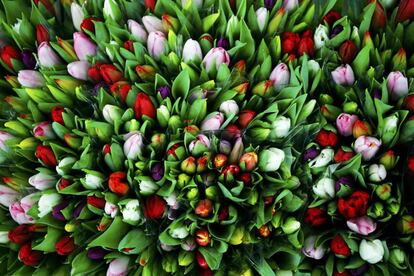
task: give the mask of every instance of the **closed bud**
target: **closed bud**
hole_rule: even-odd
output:
[[[383,181],[386,177],[387,176],[387,172],[385,168],[382,164],[373,164],[369,166],[368,172],[369,180],[375,182],[379,182]]]
[[[270,95],[272,91],[273,83],[271,80],[267,80],[265,81],[259,82],[259,83],[255,85],[252,89],[252,93],[259,96],[264,97],[270,96]]]
[[[210,215],[213,211],[213,205],[212,201],[208,199],[204,199],[199,201],[195,209],[195,214],[196,214],[201,217],[206,218],[210,216]]]
[[[404,49],[402,48],[401,47],[397,53],[396,53],[392,59],[392,70],[395,71],[405,71],[407,67],[407,62],[406,53]]]
[[[156,59],[158,59],[163,55],[167,53],[168,49],[168,45],[164,33],[157,31],[155,32],[150,32],[149,34],[147,43],[148,47],[148,51],[151,56]]]
[[[315,31],[314,38],[315,48],[318,49],[322,48],[329,40],[328,32],[329,32],[327,27],[324,25],[320,24]]]
[[[38,50],[38,56],[39,62],[42,67],[49,68],[57,66],[62,64],[62,61],[59,57],[54,51],[47,41],[44,41],[39,45]]]
[[[165,105],[161,105],[157,110],[157,120],[160,126],[163,128],[167,127],[169,119],[170,119],[170,113],[168,109]]]
[[[196,161],[194,157],[191,156],[185,159],[181,162],[181,171],[185,172],[183,173],[191,174],[195,173],[196,169]]]
[[[120,21],[122,17],[122,13],[118,3],[114,0],[106,0],[104,1],[103,10],[103,14],[106,19],[111,19],[115,22],[119,22]]]
[[[164,31],[168,32],[168,31],[172,30],[173,31],[177,31],[179,27],[179,20],[171,15],[165,14],[163,15],[162,16],[162,23]]]
[[[203,57],[202,52],[200,45],[196,40],[188,39],[185,43],[183,49],[182,57],[183,57],[184,62],[188,63],[193,61],[194,62],[199,62],[201,61]]]
[[[80,5],[74,2],[72,2],[71,5],[71,16],[73,24],[73,25],[77,31],[80,31],[81,29],[81,24],[85,16],[82,8]]]
[[[262,32],[264,31],[267,24],[269,13],[269,12],[266,8],[262,7],[256,10],[256,15],[257,21],[259,28],[260,32]]]
[[[154,80],[155,76],[155,69],[153,66],[149,65],[137,65],[135,68],[135,70],[138,75],[142,80],[146,82],[150,82]]]
[[[73,34],[74,46],[73,46],[77,57],[81,60],[82,60],[86,61],[89,56],[91,57],[96,56],[97,52],[97,45],[94,44],[84,33],[80,32],[76,32]]]
[[[378,185],[375,190],[375,192],[378,197],[383,200],[387,200],[391,196],[392,186],[390,184],[386,183],[387,184]]]
[[[205,229],[200,229],[196,231],[195,232],[195,238],[196,242],[198,245],[203,247],[209,245],[211,240],[209,232]]]
[[[383,165],[387,171],[393,169],[398,161],[398,157],[395,154],[393,150],[389,150],[383,154],[380,158],[379,163]]]
[[[142,21],[148,33],[155,32],[163,32],[165,31],[161,20],[158,18],[154,16],[147,15],[142,17]]]
[[[210,50],[205,56],[203,60],[203,63],[205,68],[207,72],[211,72],[213,69],[218,70],[221,64],[229,65],[230,63],[230,58],[227,52],[224,48],[218,47]]]
[[[144,44],[147,42],[148,35],[145,29],[142,25],[135,21],[131,19],[129,19],[127,23],[128,25],[128,29],[132,36],[133,40],[140,42]]]
[[[242,171],[246,171],[249,172],[255,169],[258,162],[258,155],[254,152],[249,152],[242,155],[239,162],[239,165]]]
[[[75,78],[80,80],[84,80],[84,81],[88,80],[88,71],[90,67],[89,63],[86,61],[76,61],[68,64],[67,67],[68,73]]]
[[[388,92],[393,100],[397,100],[402,97],[406,96],[408,93],[408,80],[401,72],[397,71],[396,72],[392,72],[388,75],[387,80],[387,84]]]
[[[106,105],[105,105],[102,111],[103,116],[106,121],[111,124],[113,124],[120,121],[122,116],[124,112],[120,107],[114,105],[110,105],[108,104]]]
[[[337,67],[335,70],[331,72],[332,78],[336,84],[345,86],[349,86],[353,84],[355,80],[354,74],[351,66],[347,64]]]
[[[361,136],[367,136],[372,134],[372,129],[368,122],[360,120],[357,120],[354,124],[352,129],[352,133],[355,139]]]
[[[351,64],[356,56],[356,55],[358,52],[357,46],[355,44],[352,40],[345,40],[347,41],[343,42],[339,49],[339,56],[340,56],[343,63],[346,64]]]
[[[283,63],[279,63],[273,70],[269,78],[273,85],[276,91],[279,91],[284,87],[289,84],[290,80],[290,73],[289,69],[287,65]]]
[[[39,88],[44,86],[45,85],[45,81],[41,73],[37,71],[33,70],[20,70],[18,74],[18,78],[17,79],[20,84],[25,87],[30,88]]]

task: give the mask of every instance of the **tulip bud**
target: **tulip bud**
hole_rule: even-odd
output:
[[[273,70],[269,78],[271,80],[276,91],[280,91],[282,88],[289,84],[290,80],[290,73],[289,69],[287,65],[283,63],[279,63]]]
[[[7,65],[9,69],[13,70],[17,70],[20,68],[14,68],[16,64],[22,60],[22,56],[21,52],[11,45],[6,45],[1,48],[1,58],[3,62]]]
[[[154,106],[150,98],[147,94],[141,92],[137,94],[134,106],[134,110],[136,118],[136,119],[140,119],[144,116],[154,119],[155,119],[156,115],[156,111]]]
[[[78,160],[74,157],[69,156],[60,160],[59,164],[56,167],[56,171],[59,175],[64,176],[68,175],[71,172],[72,168],[74,165]]]
[[[204,199],[199,201],[195,209],[195,214],[196,214],[201,217],[205,218],[209,217],[213,210],[213,206],[212,201],[208,199]]]
[[[239,117],[237,121],[240,127],[244,129],[244,128],[248,128],[247,127],[252,120],[253,120],[256,114],[257,113],[251,110],[242,110],[239,115]]]
[[[192,174],[195,173],[196,169],[196,161],[194,157],[191,156],[185,159],[181,162],[181,171],[182,171],[188,174]]]
[[[331,73],[333,79],[336,84],[340,85],[349,86],[353,84],[355,80],[354,74],[351,66],[347,64],[346,65],[342,65],[338,67],[333,71]]]
[[[131,35],[134,40],[143,43],[144,45],[147,41],[148,36],[143,26],[137,22],[131,19],[129,19],[127,23],[128,25],[128,29],[131,34]]]
[[[221,103],[220,108],[219,107],[220,112],[224,113],[227,118],[233,114],[237,115],[239,112],[239,107],[236,101],[232,100],[226,100]]]
[[[128,274],[128,266],[130,258],[125,256],[112,260],[109,265],[106,274],[108,276],[124,276]]]
[[[381,4],[378,0],[371,0],[367,3],[371,3],[375,1],[376,7],[374,11],[374,13],[371,20],[371,28],[375,30],[384,28],[386,26],[387,22],[387,16],[384,9]]]
[[[394,72],[392,72],[388,75],[387,80],[387,85],[388,91],[390,95],[393,100],[397,100],[402,97],[406,96],[408,93],[408,81],[406,77],[404,77],[402,73],[398,71]]]
[[[376,165],[378,164],[373,164],[369,166],[368,173],[370,181],[377,182],[381,182],[386,178],[387,172],[385,168],[382,164]]]
[[[103,185],[105,176],[101,173],[96,171],[88,170],[85,169],[86,174],[85,177],[80,180],[83,185],[86,189],[94,190],[98,189],[103,188]]]
[[[140,132],[132,132],[124,136],[125,142],[123,148],[125,156],[129,159],[133,160],[137,160],[137,158],[141,155],[142,155],[144,147],[143,136]]]
[[[18,74],[18,80],[21,85],[28,88],[39,88],[44,86],[45,85],[45,81],[41,73],[37,71],[33,70],[20,70]]]
[[[285,152],[277,148],[270,148],[260,152],[259,157],[259,167],[261,171],[266,172],[273,172],[277,171],[280,167],[285,158]]]
[[[105,105],[102,111],[103,116],[106,121],[111,124],[113,124],[120,121],[122,116],[124,112],[123,111],[120,107],[113,105],[108,104],[106,105]]]
[[[381,145],[381,141],[373,137],[365,136],[361,136],[356,139],[356,140],[354,144],[354,149],[357,153],[361,153],[363,157],[363,159],[367,161],[373,158],[379,149]]]
[[[339,108],[333,105],[330,104],[326,104],[322,106],[320,110],[321,110],[322,115],[327,119],[331,121],[335,121],[338,117],[340,114],[342,110]]]
[[[0,185],[0,204],[8,208],[12,205],[11,204],[17,201],[17,198],[19,194],[14,190],[6,186],[2,185]]]
[[[191,62],[199,62],[203,59],[202,52],[200,45],[196,40],[188,39],[185,43],[183,48],[183,52],[182,54],[184,62],[188,63]]]
[[[259,28],[260,32],[263,32],[266,26],[268,20],[269,12],[266,8],[262,7],[256,10],[256,15],[257,21]]]
[[[335,195],[335,182],[333,179],[327,178],[322,178],[312,187],[313,191],[319,198],[326,199],[333,198]]]
[[[383,185],[378,185],[375,190],[376,193],[379,198],[383,200],[387,200],[391,195],[391,192],[392,188],[390,184],[381,184]]]
[[[55,167],[57,164],[57,162],[54,153],[50,147],[48,146],[38,145],[36,149],[36,153],[35,154],[38,159],[44,164],[51,167]]]
[[[287,137],[289,133],[291,126],[291,119],[283,116],[278,116],[272,123],[272,129],[269,135],[269,138],[272,139],[278,139]]]
[[[284,0],[283,3],[283,8],[287,11],[289,12],[293,10],[297,7],[299,6],[299,1],[297,0]]]
[[[303,33],[298,45],[297,52],[298,55],[301,56],[305,54],[306,54],[311,57],[313,56],[314,52],[314,46],[312,38],[312,32],[311,30],[307,30],[307,31]]]
[[[203,153],[208,151],[210,147],[210,141],[207,136],[201,134],[199,135],[198,135],[196,140],[191,141],[191,142],[189,145],[189,150],[193,156],[197,157],[202,155]]]
[[[351,219],[347,221],[347,225],[349,229],[361,235],[368,235],[376,230],[377,225],[371,218],[366,216],[362,216],[362,217]]]
[[[111,64],[102,64],[104,65],[100,65],[99,70],[100,68],[100,74],[104,81],[108,84],[114,84],[122,80],[123,78],[123,74],[122,72],[118,70],[118,68]],[[91,77],[90,72],[91,72],[89,69],[88,73],[89,77]]]
[[[398,113],[395,113],[385,118],[384,119],[383,124],[383,128],[381,137],[384,144],[389,144],[394,138],[397,133],[398,129],[397,131],[399,121],[399,117]]]
[[[156,59],[159,59],[160,57],[168,52],[168,46],[164,33],[158,31],[156,32],[150,32],[148,38],[147,43],[148,47],[148,51],[151,56]]]
[[[36,25],[36,35],[37,41],[39,45],[43,42],[49,42],[49,33],[45,26],[41,24],[37,24],[39,25]]]
[[[206,229],[200,229],[196,231],[195,232],[195,238],[196,242],[198,245],[203,247],[209,245],[209,244],[211,240],[209,233]]]
[[[339,54],[344,64],[351,64],[354,59],[355,58],[358,51],[358,50],[355,44],[352,40],[347,40],[340,46],[339,50]]]
[[[81,24],[85,16],[82,8],[80,5],[74,2],[72,2],[71,5],[71,16],[73,24],[73,25],[77,31],[80,31],[81,29]]]
[[[320,245],[316,247],[316,236],[309,236],[305,239],[304,246],[302,249],[303,254],[307,257],[317,260],[319,260],[323,258],[327,249],[321,243]]]
[[[389,260],[391,264],[392,264],[399,269],[405,269],[408,267],[406,266],[407,260],[407,256],[405,252],[402,249],[398,248],[394,248],[390,250]]]
[[[319,168],[327,166],[330,162],[331,163],[334,157],[334,150],[332,149],[323,149],[317,157],[315,158],[310,162],[309,163],[309,167],[312,168]],[[309,157],[305,155],[303,155],[306,157]]]
[[[54,67],[58,65],[62,64],[62,62],[58,55],[57,55],[49,44],[49,43],[45,41],[40,44],[38,48],[38,56],[39,62],[41,66],[47,68]]]
[[[169,147],[169,148],[167,151],[167,160],[170,161],[178,161],[183,160],[186,154],[186,149],[181,145],[177,143]]]
[[[339,115],[336,120],[336,124],[338,131],[341,135],[346,137],[352,135],[354,122],[355,123],[358,119],[359,118],[355,115],[351,115],[346,113],[343,113]]]
[[[371,135],[372,133],[372,129],[368,122],[360,120],[356,120],[353,126],[352,131],[354,138],[359,138],[357,137]]]
[[[148,15],[142,17],[142,21],[148,33],[155,32],[163,32],[165,31],[161,20],[158,18],[154,16],[148,16]]]
[[[119,4],[114,0],[106,0],[104,1],[103,10],[103,14],[106,19],[110,19],[109,18],[116,22],[118,22],[120,21],[122,17],[122,13],[120,9]]]
[[[213,112],[206,116],[204,120],[202,121],[201,126],[201,130],[206,131],[214,131],[219,130],[224,120],[224,117],[222,113],[218,112]]]
[[[414,6],[412,1],[410,0],[402,0],[399,5],[398,7],[398,11],[396,17],[396,22],[403,22],[407,20],[412,19],[414,18]]]
[[[329,39],[328,32],[328,28],[325,26],[321,24],[317,27],[317,28],[315,32],[314,37],[315,48],[318,49],[322,48]]]
[[[135,70],[140,78],[144,81],[148,82],[152,82],[154,80],[155,76],[155,69],[153,66],[149,65],[137,65],[135,68]]]
[[[407,66],[407,62],[406,53],[404,49],[403,48],[399,48],[401,49],[396,53],[392,59],[392,70],[395,71],[405,71]]]
[[[38,217],[41,218],[45,216],[51,212],[53,208],[54,207],[60,203],[62,198],[58,193],[43,193],[38,202],[38,211],[39,209]]]
[[[84,33],[80,32],[76,32],[73,34],[74,46],[73,46],[77,57],[81,60],[86,61],[88,57],[89,56],[96,56],[97,52],[97,45],[94,44]]]
[[[361,258],[371,264],[375,264],[379,262],[383,259],[384,253],[384,249],[383,245],[381,241],[377,239],[371,241],[363,240],[362,240],[359,246],[359,253]]]
[[[89,64],[87,61],[74,61],[76,62],[69,63],[67,66],[68,73],[72,76],[77,79],[84,80],[84,81],[88,80],[88,76]]]
[[[230,58],[227,52],[224,48],[218,47],[216,48],[212,48],[205,56],[203,60],[203,63],[205,68],[207,72],[211,72],[215,67],[215,70],[218,70],[221,64],[225,64],[228,66],[230,63]]]
[[[249,172],[255,169],[256,166],[258,161],[258,157],[256,153],[254,152],[249,152],[242,155],[239,162],[239,165],[242,170],[242,171],[246,171]]]

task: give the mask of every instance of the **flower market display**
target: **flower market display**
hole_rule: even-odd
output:
[[[414,0],[258,0],[78,0],[2,0],[0,6],[0,92],[0,275],[102,275],[115,276],[138,275],[316,275],[414,275]]]

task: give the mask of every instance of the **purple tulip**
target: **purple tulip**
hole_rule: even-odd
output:
[[[401,72],[397,71],[396,72],[392,72],[388,75],[387,80],[387,85],[388,91],[391,96],[392,100],[397,100],[402,97],[406,96],[408,93],[408,80]]]
[[[106,91],[110,90],[109,89],[109,85],[104,82],[101,82],[97,84],[91,89],[91,96],[97,96],[100,89],[102,88]]]
[[[348,270],[352,276],[360,276],[364,275],[365,271],[369,270],[368,269],[368,266],[365,262],[365,264],[361,266],[358,268]]]
[[[81,202],[79,203],[78,203],[74,210],[73,209],[72,216],[74,218],[78,218],[81,212],[85,206],[86,205],[85,202]]]
[[[380,90],[375,88],[372,93],[373,98],[380,99],[382,98],[382,94]]]
[[[348,176],[346,176],[339,178],[339,179],[335,184],[335,191],[338,192],[341,188],[341,186],[345,186],[352,187],[354,184],[352,178]]]
[[[348,228],[353,231],[359,234],[364,235],[368,235],[376,230],[377,225],[375,221],[374,221],[369,217],[365,216],[357,218],[348,220],[347,223]]]
[[[353,84],[355,80],[354,74],[351,66],[347,64],[346,65],[342,65],[338,67],[333,71],[331,73],[333,79],[336,84],[340,85],[349,86]]]
[[[26,69],[34,69],[36,66],[36,59],[34,57],[32,52],[28,50],[23,50],[21,54],[22,54],[22,61]]]
[[[158,181],[162,179],[164,175],[164,168],[163,164],[159,163],[157,163],[152,166],[151,171],[152,178],[156,181]]]
[[[304,152],[303,157],[305,161],[308,161],[313,159],[319,155],[319,151],[314,147],[308,149]]]
[[[167,53],[168,50],[167,45],[167,41],[164,33],[158,31],[156,32],[151,32],[148,37],[147,46],[148,51],[151,56],[156,59],[159,59],[163,54]]]
[[[21,85],[28,88],[36,88],[41,87],[45,85],[45,81],[41,73],[37,71],[33,70],[20,70],[18,74],[18,80]]]
[[[229,43],[224,37],[220,37],[220,38],[217,43],[217,47],[219,47],[223,48],[227,50],[229,47]]]
[[[75,78],[80,80],[84,80],[84,81],[88,80],[88,70],[90,67],[89,63],[86,61],[76,61],[68,64],[67,67],[68,73]]]
[[[331,30],[330,38],[332,38],[336,36],[337,35],[342,32],[343,28],[340,24],[339,26],[334,27],[332,31]]]
[[[352,131],[354,123],[358,120],[358,117],[356,115],[352,115],[345,113],[343,113],[339,115],[336,120],[336,124],[338,131],[341,135],[346,137],[352,135]]]
[[[84,33],[80,32],[76,32],[73,34],[74,44],[74,49],[76,54],[80,61],[81,60],[87,60],[88,55],[89,56],[95,56],[97,53],[97,47]]]
[[[100,247],[92,247],[94,248],[90,248],[87,253],[88,258],[92,260],[99,260],[103,259],[103,258],[107,253],[107,251]]]
[[[53,207],[52,214],[53,217],[59,220],[64,221],[66,220],[62,213],[60,212],[64,209],[69,205],[69,202],[63,202]]]
[[[203,63],[207,71],[208,72],[210,72],[214,67],[217,71],[222,63],[223,64],[229,65],[230,63],[230,58],[227,52],[224,48],[218,47],[214,48],[212,48],[205,56],[203,60]]]
[[[270,10],[273,9],[274,5],[275,5],[275,1],[273,0],[265,0],[264,3],[264,4],[266,8],[266,9]]]
[[[44,41],[39,45],[38,50],[38,57],[40,65],[47,68],[53,67],[62,64],[62,62],[58,55],[57,55],[49,44],[48,42]]]
[[[171,96],[171,90],[169,86],[161,86],[158,90],[158,91],[163,99],[164,99]]]

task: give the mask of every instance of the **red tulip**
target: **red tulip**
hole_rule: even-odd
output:
[[[123,79],[123,73],[118,70],[114,65],[110,64],[104,64],[100,66],[100,73],[104,81],[108,84],[113,84]]]
[[[18,60],[20,61],[22,59],[21,52],[13,46],[11,45],[5,45],[1,50],[1,58],[4,63],[11,69],[15,69],[13,67],[12,60]]]
[[[302,56],[302,55],[306,54],[311,57],[313,56],[314,52],[314,44],[312,36],[312,32],[309,30],[307,30],[302,36],[302,37],[299,43],[298,44],[297,52],[298,56]]]
[[[358,52],[358,50],[355,44],[352,40],[347,40],[340,46],[339,50],[339,54],[342,60],[342,63],[347,64],[353,63],[352,62]]]
[[[338,141],[337,135],[333,132],[324,130],[323,129],[317,134],[315,139],[317,143],[323,147],[331,146],[332,147],[336,145]]]
[[[334,254],[339,255],[344,257],[348,257],[351,253],[349,246],[347,244],[341,235],[337,234],[336,234],[334,238],[332,240],[330,246],[331,250]]]
[[[133,52],[134,50],[134,42],[130,40],[128,40],[124,42],[123,47],[129,51]]]
[[[30,231],[29,225],[22,224],[24,225],[20,225],[13,229],[9,231],[8,236],[9,240],[14,243],[20,245],[26,243],[31,240],[32,234]]]
[[[144,0],[145,7],[150,9],[151,12],[154,12],[154,9],[156,4],[156,0]]]
[[[49,37],[49,33],[47,29],[44,25],[40,24],[39,24],[37,25],[36,26],[36,33],[37,41],[39,45],[44,41],[49,42],[50,38]]]
[[[51,116],[53,121],[61,124],[64,125],[64,122],[62,114],[64,111],[64,107],[62,106],[54,106],[52,109]]]
[[[300,38],[299,34],[290,32],[287,32],[283,34],[282,41],[282,53],[285,54],[293,54],[296,52],[299,41],[300,43]]]
[[[209,268],[207,263],[203,255],[197,250],[196,253],[196,259],[199,267],[204,268],[202,269],[206,269]]]
[[[195,237],[196,243],[200,246],[206,246],[210,243],[211,239],[209,233],[206,229],[200,229],[195,232]]]
[[[100,72],[100,68],[101,64],[102,63],[98,62],[96,64],[88,69],[88,76],[93,82],[97,83],[101,81],[102,79],[101,73]]]
[[[93,17],[88,17],[90,18],[85,18],[82,22],[80,26],[80,29],[83,31],[85,31],[85,29],[92,33],[95,33],[95,27],[94,22],[102,22],[103,20],[99,18]]]
[[[327,23],[330,26],[332,26],[335,22],[341,18],[341,14],[338,12],[331,10],[324,16],[323,21]]]
[[[75,250],[76,246],[73,238],[68,236],[63,236],[55,245],[56,253],[60,255],[65,256],[69,255]]]
[[[220,153],[214,157],[213,163],[215,168],[218,169],[222,168],[223,167],[227,164],[228,157],[224,154]]]
[[[164,213],[166,205],[166,203],[162,197],[156,195],[152,195],[145,200],[144,213],[145,217],[149,219],[158,219],[162,217]]]
[[[260,236],[263,237],[268,237],[270,234],[270,230],[268,226],[266,225],[262,225],[259,229],[258,231]]]
[[[369,0],[369,3],[376,2],[376,7],[373,15],[371,21],[371,29],[380,29],[385,27],[387,22],[387,16],[383,7],[378,0]]]
[[[101,198],[93,196],[87,196],[87,204],[88,204],[96,208],[100,209],[104,209],[106,202],[104,198]]]
[[[155,118],[156,114],[156,110],[150,98],[147,94],[141,92],[137,94],[134,107],[135,115],[137,119],[141,119],[144,115],[153,119]]]
[[[44,146],[40,144],[40,145],[37,146],[35,156],[46,165],[49,166],[53,167],[57,166],[57,161],[55,157],[54,153],[51,148],[52,147],[46,146]]]
[[[414,95],[408,95],[405,99],[404,101],[404,105],[406,109],[407,109],[411,112],[414,112]]]
[[[127,176],[125,172],[113,172],[109,177],[108,185],[110,190],[114,193],[122,196],[127,194],[129,191],[129,186],[126,177]]]
[[[250,122],[252,121],[256,114],[257,113],[251,110],[242,110],[240,113],[237,121],[240,127],[243,128],[243,129],[247,127]]]
[[[234,124],[230,124],[225,128],[225,132],[223,134],[224,138],[230,140],[232,140],[236,138],[240,137],[241,133],[241,132],[238,126]],[[239,118],[240,120],[244,122],[244,119],[240,119],[240,116]]]
[[[34,0],[34,4],[35,2],[36,6],[39,6],[39,2],[48,10],[50,14],[54,16],[55,14],[55,10],[53,4],[49,1],[51,0]]]
[[[243,185],[249,185],[251,182],[251,174],[246,172],[244,174],[243,172],[240,176],[240,180],[245,184]]]
[[[41,251],[32,250],[31,245],[30,243],[25,243],[19,250],[18,257],[25,265],[30,266],[35,266],[39,264],[43,255]]]
[[[400,3],[396,17],[396,21],[399,22],[405,22],[403,21],[414,19],[414,0],[402,0]]]
[[[346,162],[354,156],[354,152],[350,151],[349,152],[345,152],[342,148],[339,148],[336,152],[334,156],[334,159],[336,163]]]
[[[414,154],[412,157],[411,155],[408,159],[408,168],[410,173],[413,174],[414,174]]]
[[[61,190],[71,185],[71,181],[68,179],[63,178],[59,181],[58,185],[58,189]]]
[[[199,201],[195,209],[195,213],[199,216],[205,218],[209,216],[212,213],[213,209],[213,205],[212,201],[208,199],[204,199]]]
[[[229,207],[227,206],[224,206],[220,207],[220,208],[218,212],[218,220],[221,221],[228,219],[229,215]]]

